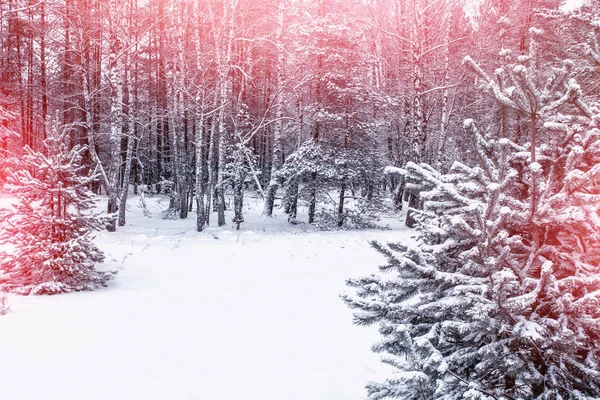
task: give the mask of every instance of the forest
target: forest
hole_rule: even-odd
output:
[[[235,343],[212,361],[230,358],[233,365],[257,344],[275,361],[285,353],[266,351],[272,323],[290,339],[282,347],[305,346],[289,357],[311,353],[290,375],[312,374],[317,363],[330,361],[339,375],[349,370],[363,340],[338,321],[337,303],[353,312],[353,324],[378,328],[373,349],[387,369],[378,370],[365,360],[364,375],[369,400],[392,399],[598,399],[600,393],[600,0],[0,0],[0,266],[0,293],[53,294],[98,290],[98,297],[77,297],[96,311],[121,298],[123,313],[104,317],[143,336],[150,328],[167,348],[180,341],[194,351],[207,344],[196,336]],[[327,397],[356,383],[348,375],[317,392],[318,376],[293,397],[285,385],[275,397],[264,397],[265,382],[281,372],[265,369],[254,398],[355,398],[346,393]],[[135,362],[133,381],[147,382],[140,365],[160,366],[147,352],[145,339],[121,350]],[[0,353],[4,333],[18,339],[20,328],[41,317],[27,299],[14,301],[26,311],[14,324],[0,325]],[[127,291],[132,288],[173,324],[146,327],[151,318]],[[225,324],[227,314],[245,321],[255,339],[226,336],[239,329]],[[106,386],[99,398],[151,398],[122,395],[122,382]],[[69,318],[53,311],[50,331],[61,338]],[[319,326],[352,338],[340,356],[328,352],[342,344]],[[206,329],[196,309],[218,321],[216,331]],[[80,399],[90,388],[76,385],[65,399]],[[377,273],[364,269],[377,263],[369,254],[386,260]],[[7,296],[1,295],[0,314],[8,314]],[[189,384],[183,372],[172,378],[174,383]],[[73,304],[61,305],[86,321]],[[393,227],[382,225],[380,218],[400,222]],[[333,277],[348,289],[340,295]],[[58,356],[44,348],[42,360]],[[170,299],[155,305],[153,295]],[[14,373],[0,365],[0,376]],[[203,367],[188,360],[191,371]],[[206,306],[217,297],[217,308]]]
[[[468,55],[491,77],[497,67],[528,55],[534,28],[540,30],[535,68],[542,74],[569,58],[584,94],[591,97],[597,88],[598,42],[594,7],[584,7],[570,13],[562,12],[557,1],[500,1],[466,2],[455,0],[419,1],[386,0],[360,1],[253,1],[245,0],[193,1],[7,0],[0,5],[0,65],[3,130],[0,144],[5,154],[21,154],[23,145],[39,151],[55,120],[69,131],[69,144],[88,146],[83,161],[89,172],[99,175],[93,190],[108,196],[108,212],[119,214],[109,230],[125,223],[127,188],[171,195],[170,215],[185,219],[193,208],[197,211],[197,230],[210,223],[225,224],[225,193],[231,193],[236,200],[232,210],[233,221],[243,222],[243,194],[249,190],[264,198],[264,214],[270,215],[277,195],[294,222],[298,201],[308,204],[308,223],[324,218],[340,227],[357,218],[344,207],[347,199],[360,199],[365,208],[391,195],[400,209],[403,196],[413,206],[419,205],[418,194],[405,191],[402,178],[383,175],[383,167],[423,162],[445,171],[456,161],[466,161],[475,157],[470,138],[461,123],[471,117],[490,130],[526,138],[532,112],[504,105],[479,88],[487,79],[462,62]],[[499,54],[502,49],[512,50],[513,60]],[[214,209],[216,221],[209,220]]]

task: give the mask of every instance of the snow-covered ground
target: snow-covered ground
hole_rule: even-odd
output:
[[[180,400],[230,399],[241,400],[348,400],[365,398],[364,384],[368,381],[385,379],[387,370],[369,348],[378,339],[377,330],[352,326],[352,313],[338,298],[345,288],[345,278],[372,273],[385,259],[367,245],[370,239],[397,240],[408,238],[409,231],[378,231],[321,232],[304,224],[293,226],[286,224],[284,214],[268,219],[261,217],[259,201],[248,199],[246,221],[241,230],[212,227],[201,233],[194,232],[195,213],[186,220],[169,221],[161,219],[159,210],[167,204],[156,198],[146,200],[153,216],[144,218],[137,197],[129,201],[128,225],[114,234],[98,233],[97,241],[108,257],[102,268],[119,270],[109,287],[94,292],[32,297],[9,296],[11,311],[0,319],[0,399],[31,400],[147,400],[151,399]],[[3,196],[0,206],[11,201]]]

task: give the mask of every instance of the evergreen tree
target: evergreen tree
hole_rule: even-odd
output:
[[[105,285],[114,273],[97,271],[94,265],[103,261],[104,256],[92,241],[92,232],[104,228],[105,220],[90,212],[95,206],[92,192],[88,189],[95,176],[80,176],[84,167],[81,162],[85,147],[76,146],[69,151],[64,141],[69,131],[63,128],[61,133],[56,125],[54,131],[44,142],[47,154],[36,152],[27,147],[19,167],[9,171],[6,187],[7,191],[17,197],[18,201],[11,209],[0,209],[0,243],[9,245],[14,249],[0,253],[0,269],[3,273],[0,282],[0,289],[23,294],[53,294],[74,291],[91,290],[100,285]]]
[[[398,373],[383,383],[370,384],[367,388],[372,399],[395,397],[405,399],[507,398],[550,399],[591,399],[600,396],[600,332],[599,319],[600,277],[597,273],[600,259],[600,148],[599,111],[583,102],[580,88],[571,77],[572,62],[566,61],[559,68],[543,69],[537,57],[533,38],[528,53],[513,60],[509,52],[503,51],[504,64],[492,79],[469,57],[465,61],[481,77],[485,88],[495,99],[516,112],[529,124],[529,137],[505,130],[484,135],[479,132],[473,120],[466,120],[464,126],[470,137],[477,161],[470,165],[456,162],[446,175],[425,164],[408,163],[402,172],[407,181],[407,189],[420,191],[424,204],[423,210],[414,210],[419,234],[415,243],[373,244],[389,261],[381,269],[392,274],[349,280],[357,293],[343,297],[348,305],[356,310],[355,317],[358,324],[378,324],[383,338],[373,349],[385,354],[383,361],[397,368]]]
[[[378,175],[369,172],[380,170],[385,165],[381,163],[380,135],[384,128],[384,115],[377,110],[388,108],[390,101],[373,84],[373,69],[376,61],[369,53],[367,38],[356,23],[352,23],[349,16],[358,15],[362,5],[354,2],[321,1],[307,4],[311,17],[298,18],[299,22],[289,30],[298,32],[294,47],[306,73],[303,113],[309,135],[303,137],[287,157],[278,177],[285,178],[287,185],[296,188],[299,179],[304,182],[299,193],[308,203],[308,222],[319,224],[318,217],[331,212],[318,209],[317,205],[323,198],[334,204],[335,227],[342,228],[345,224],[349,213],[344,205],[357,188],[367,199],[371,200],[376,189]],[[297,190],[288,190],[284,198],[285,204],[298,195]],[[334,189],[339,193],[334,200],[330,194]]]

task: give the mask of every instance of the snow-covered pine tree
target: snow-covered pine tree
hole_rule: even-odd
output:
[[[12,208],[0,210],[0,243],[10,245],[11,250],[0,253],[0,289],[22,294],[54,294],[73,291],[91,290],[100,285],[105,285],[114,273],[95,270],[95,263],[103,262],[104,256],[92,241],[92,231],[103,229],[107,221],[90,211],[94,206],[93,194],[88,188],[94,177],[80,175],[82,169],[81,160],[85,147],[76,146],[69,151],[64,141],[69,131],[56,125],[52,133],[44,142],[46,150],[44,154],[26,148],[19,167],[9,171],[6,189],[17,197],[18,201]]]
[[[420,191],[425,209],[416,212],[418,234],[415,243],[372,244],[389,261],[380,269],[390,274],[353,279],[347,283],[357,291],[343,298],[355,311],[355,322],[366,325],[377,324],[383,339],[372,348],[398,371],[384,383],[370,383],[367,388],[371,399],[391,398],[412,399],[592,399],[600,396],[600,212],[600,111],[583,103],[579,87],[570,76],[571,63],[566,60],[561,67],[546,71],[539,69],[533,42],[530,54],[521,56],[514,63],[504,51],[506,63],[492,80],[470,59],[465,60],[483,78],[486,87],[498,101],[529,118],[531,136],[518,142],[493,131],[482,136],[472,119],[464,121],[479,162],[470,165],[455,163],[447,174],[442,174],[425,164],[409,163],[402,172],[409,187]]]
[[[305,198],[309,203],[309,207],[316,207],[316,202],[312,202],[313,195],[317,198],[321,196],[323,187],[337,178],[338,172],[335,161],[335,149],[327,142],[323,140],[308,139],[296,151],[289,155],[280,171],[281,176],[285,178],[286,187],[296,186],[295,190],[287,190],[283,200],[284,203],[287,203],[286,207],[291,209],[289,222],[294,223],[296,216],[298,197]],[[298,191],[298,186],[303,177],[311,177],[307,184],[303,186]],[[319,177],[315,181],[311,178],[315,175]],[[312,210],[313,216],[316,214],[316,210]]]

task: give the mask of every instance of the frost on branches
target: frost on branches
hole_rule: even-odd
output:
[[[570,61],[551,71],[536,70],[535,54],[528,54],[514,62],[508,58],[492,79],[470,58],[466,61],[484,81],[485,88],[496,101],[528,118],[530,136],[517,141],[497,133],[481,134],[473,120],[464,121],[478,160],[471,165],[455,163],[446,175],[425,164],[408,163],[403,171],[408,189],[419,191],[424,201],[424,210],[416,210],[418,237],[416,243],[373,244],[388,260],[381,270],[388,273],[348,281],[355,292],[343,298],[355,311],[355,323],[367,325],[377,324],[383,339],[373,347],[397,372],[383,383],[370,383],[367,388],[371,399],[391,398],[410,399],[593,399],[600,395],[600,111],[583,102],[579,87],[570,75]]]
[[[104,256],[92,241],[92,232],[104,228],[104,220],[89,211],[94,207],[93,194],[87,189],[93,178],[80,176],[82,170],[81,161],[84,148],[77,146],[69,151],[63,140],[67,131],[59,135],[56,127],[54,137],[49,137],[45,142],[46,154],[35,152],[27,147],[19,167],[9,171],[6,189],[19,200],[12,209],[0,209],[0,243],[11,245],[12,250],[0,253],[0,289],[22,294],[53,294],[74,291],[91,290],[100,285],[104,285],[113,276],[113,272],[103,272],[95,270],[95,263],[103,262]]]
[[[9,140],[18,136],[13,130],[9,129],[10,123],[17,117],[1,105],[6,101],[0,92],[0,187],[5,182],[7,169],[10,165],[12,161],[12,157],[8,151]]]

